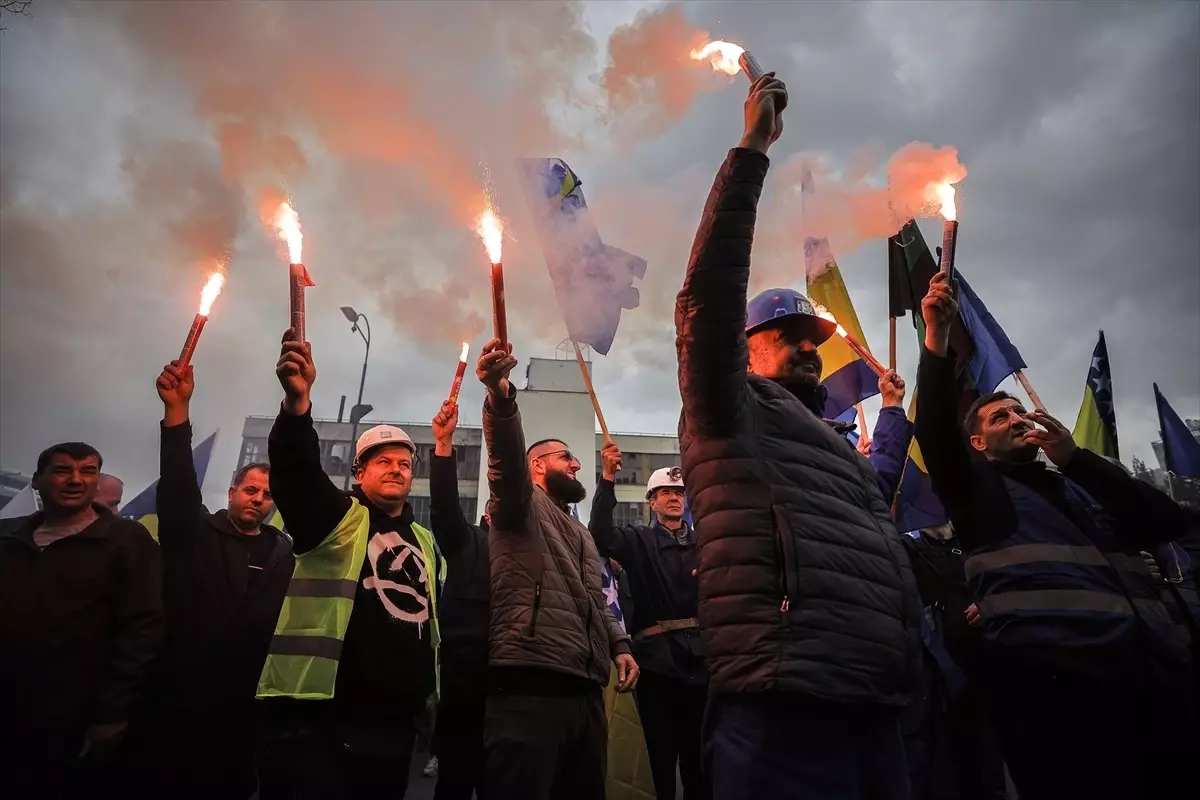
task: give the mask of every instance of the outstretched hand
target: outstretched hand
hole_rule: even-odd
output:
[[[194,390],[194,374],[192,365],[183,366],[181,360],[174,360],[169,364],[165,365],[156,382],[157,392],[164,405],[164,424],[171,428],[188,420],[190,399]]]
[[[930,281],[928,294],[922,299],[921,306],[922,316],[926,326],[925,343],[926,349],[938,356],[945,356],[948,351],[950,329],[958,310],[958,305],[952,288],[945,272],[938,272]]]
[[[744,106],[745,126],[740,146],[747,149],[756,150],[765,154],[769,148],[779,137],[783,129],[782,113],[787,105],[788,98],[786,86],[782,81],[776,78],[774,71],[764,75],[752,83]]]
[[[442,456],[448,456],[452,454],[452,441],[459,417],[459,408],[457,403],[448,399],[443,401],[441,408],[432,421],[432,429],[435,440],[435,455]]]
[[[316,369],[312,357],[310,343],[300,342],[294,329],[290,328],[284,334],[281,347],[281,354],[276,367],[276,375],[285,393],[284,407],[290,414],[301,415],[309,410],[311,388],[316,378]]]
[[[878,387],[882,396],[882,407],[894,406],[902,407],[906,392],[906,385],[904,381],[894,370],[889,369],[879,378]]]
[[[517,359],[511,355],[512,345],[508,342],[503,348],[499,339],[493,339],[482,348],[477,364],[476,374],[481,383],[487,388],[490,394],[496,397],[507,397],[511,390],[509,375],[517,363]]]
[[[1026,420],[1041,426],[1042,428],[1033,427],[1024,437],[1026,443],[1038,445],[1054,465],[1063,468],[1068,463],[1078,448],[1070,431],[1061,423],[1046,412],[1035,409],[1024,415]]]

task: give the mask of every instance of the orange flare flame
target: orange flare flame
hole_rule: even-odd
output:
[[[282,202],[279,207],[274,218],[274,224],[278,232],[279,238],[287,243],[290,262],[296,264],[302,263],[302,245],[303,237],[297,213],[288,202]]]
[[[954,187],[949,183],[944,183],[937,186],[936,191],[941,203],[941,207],[940,211],[946,221],[956,221],[955,192]]]
[[[488,207],[481,215],[476,225],[475,230],[482,240],[490,262],[494,264],[502,262],[502,255],[503,223],[492,208]]]
[[[459,361],[463,363],[467,363],[468,359],[469,351],[469,342],[463,340]]]
[[[211,308],[215,300],[220,293],[225,282],[225,276],[223,272],[217,271],[211,275],[202,290],[198,313],[199,314],[206,317],[210,314]]]
[[[738,58],[746,51],[743,47],[724,41],[717,40],[709,43],[702,48],[690,52],[691,58],[698,61],[708,61],[714,70],[735,76],[741,69]]]

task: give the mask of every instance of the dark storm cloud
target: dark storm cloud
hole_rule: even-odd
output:
[[[699,32],[744,42],[788,83],[792,99],[759,219],[773,251],[760,247],[752,286],[802,281],[802,254],[775,233],[799,226],[784,210],[789,159],[815,155],[836,170],[856,161],[875,165],[912,140],[956,147],[970,174],[961,187],[960,266],[1024,354],[1030,378],[1056,415],[1072,424],[1097,327],[1108,333],[1124,453],[1147,457],[1156,426],[1149,383],[1156,379],[1183,416],[1200,411],[1200,189],[1200,13],[1194,4],[702,3],[674,8],[641,4],[542,3],[366,4],[300,4],[39,6],[0,39],[1,464],[23,470],[50,440],[90,438],[133,492],[154,477],[158,408],[152,379],[181,343],[214,249],[231,247],[230,279],[197,352],[196,436],[222,428],[209,497],[233,468],[243,416],[274,413],[279,392],[271,371],[285,314],[284,271],[273,238],[257,221],[253,197],[263,183],[290,191],[300,212],[316,286],[309,294],[309,325],[318,363],[317,414],[334,416],[339,394],[356,392],[363,347],[337,310],[348,303],[371,316],[374,336],[366,396],[378,418],[426,420],[446,393],[465,315],[486,309],[486,264],[464,220],[477,211],[480,154],[487,156],[516,239],[505,244],[513,323],[521,357],[551,356],[564,331],[509,168],[516,155],[561,155],[581,174],[603,239],[650,260],[639,309],[626,314],[611,357],[596,364],[597,387],[613,430],[674,431],[678,408],[671,311],[706,192],[726,149],[740,138],[744,77],[725,79],[662,50]],[[838,258],[870,342],[886,346],[885,244],[876,240]],[[900,322],[901,370],[912,376],[917,351],[908,322]],[[469,380],[463,394],[464,420],[477,423],[480,390]],[[608,27],[632,24],[615,38],[609,61]]]

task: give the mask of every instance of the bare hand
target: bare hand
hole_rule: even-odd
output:
[[[967,624],[972,627],[979,627],[982,623],[982,618],[976,604],[972,603],[965,611],[965,616]]]
[[[98,761],[103,761],[115,750],[123,738],[128,726],[127,722],[123,721],[114,723],[90,725],[85,731],[83,745],[79,757],[89,757]]]
[[[1138,551],[1141,557],[1151,578],[1158,581],[1162,580],[1161,571],[1157,561],[1152,554],[1146,551]]]
[[[276,367],[276,375],[285,393],[284,406],[289,413],[300,415],[308,412],[311,388],[316,378],[316,368],[311,356],[311,344],[298,341],[295,331],[290,327],[284,334],[281,349],[281,355]]]
[[[870,456],[871,446],[872,442],[863,433],[859,438],[856,448],[859,453],[864,457],[869,458]]]
[[[921,303],[922,315],[926,326],[925,347],[936,355],[945,356],[948,350],[950,328],[958,312],[958,305],[947,279],[945,272],[939,272],[931,279],[929,291]]]
[[[1025,419],[1045,429],[1034,428],[1024,436],[1024,442],[1038,445],[1050,460],[1057,466],[1061,468],[1065,466],[1078,449],[1070,431],[1058,421],[1047,413],[1036,409],[1025,414]]]
[[[442,456],[448,456],[452,454],[452,441],[459,417],[459,411],[458,404],[447,399],[443,403],[437,415],[433,418],[432,427],[435,440],[435,455]]]
[[[604,480],[613,481],[616,473],[622,469],[622,454],[618,447],[615,443],[608,443],[601,449],[602,469],[602,477]]]
[[[156,388],[160,398],[167,408],[186,408],[194,391],[194,374],[192,365],[184,367],[179,360],[173,360],[170,364],[165,365],[156,382]]]
[[[511,386],[508,375],[517,364],[517,359],[511,355],[511,342],[503,349],[498,339],[493,339],[483,347],[477,363],[476,375],[492,395],[499,397],[506,397],[510,394]]]
[[[623,694],[632,692],[636,686],[640,674],[640,670],[633,657],[628,654],[618,654],[614,660],[617,667],[617,680],[616,691]]]
[[[779,137],[783,129],[782,113],[787,105],[788,97],[786,87],[782,81],[776,78],[773,71],[761,77],[751,85],[748,97],[744,104],[745,128],[740,147],[756,150],[765,154],[769,148]]]
[[[888,369],[879,380],[878,387],[882,396],[882,407],[902,407],[906,392],[905,382],[897,374],[894,370]]]

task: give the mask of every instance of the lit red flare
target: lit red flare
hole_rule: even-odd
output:
[[[279,238],[288,245],[290,263],[302,263],[302,250],[303,236],[297,213],[288,202],[282,202],[275,214],[274,222]]]
[[[280,204],[274,216],[274,222],[279,238],[287,244],[289,255],[289,324],[300,342],[306,342],[305,305],[304,289],[315,285],[302,261],[302,251],[303,237],[297,211],[286,201]]]
[[[457,404],[460,391],[468,362],[469,348],[469,342],[463,341],[459,360],[449,396],[450,402]]]
[[[943,241],[939,269],[947,274],[952,287],[955,273],[954,260],[958,228],[957,213],[954,199],[955,193],[954,187],[948,183],[943,183],[938,186],[936,190],[941,202],[940,211],[944,218]]]
[[[846,343],[878,376],[882,377],[886,371],[885,367],[868,351],[866,347],[852,336],[847,331],[826,308],[814,303],[814,309],[819,317],[834,323],[836,327],[836,332]]]
[[[502,221],[489,205],[481,215],[476,225],[475,230],[482,240],[491,265],[491,284],[494,330],[494,337],[500,341],[502,347],[506,346],[508,340],[507,333],[502,258],[502,245],[504,229]]]
[[[181,352],[179,359],[183,367],[188,366],[194,353],[199,338],[215,300],[222,290],[225,280],[224,272],[217,271],[211,275],[202,290],[198,312],[195,316]]]
[[[725,41],[715,40],[700,48],[690,52],[691,58],[698,61],[708,61],[714,70],[730,75],[736,75],[739,71],[744,71],[751,82],[755,81],[763,75],[764,71],[752,54],[741,46]]]

